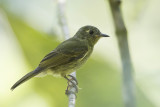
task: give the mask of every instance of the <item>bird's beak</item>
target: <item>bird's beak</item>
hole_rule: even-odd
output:
[[[101,33],[100,37],[109,37],[111,36]]]

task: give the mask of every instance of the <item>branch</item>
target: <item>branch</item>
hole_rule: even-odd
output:
[[[122,66],[123,72],[122,71],[123,79],[123,95],[124,99],[125,107],[136,107],[135,88],[135,85],[132,73],[133,73],[132,62],[131,64],[131,59],[129,51],[128,42],[127,34],[127,30],[125,26],[121,11],[120,6],[121,0],[109,0],[110,5],[112,13],[114,24],[116,32],[118,42],[120,53]]]
[[[65,13],[65,8],[66,0],[58,0],[58,15],[59,23],[61,27],[61,29],[63,33],[65,40],[69,38],[69,31],[66,18]],[[71,86],[70,87],[68,90],[68,95],[67,93],[69,101],[68,107],[75,107],[76,97],[76,87],[73,87],[75,86],[70,82],[67,84]],[[76,78],[76,72],[74,72],[69,75],[71,75]],[[74,80],[73,82],[75,82]]]
[[[58,0],[58,17],[60,26],[65,39],[65,40],[68,39],[69,39],[69,28],[68,27],[66,18],[65,13],[65,8],[66,0]]]

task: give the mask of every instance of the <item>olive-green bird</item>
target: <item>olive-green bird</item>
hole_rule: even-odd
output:
[[[24,82],[37,75],[41,73],[42,74],[46,74],[49,72],[53,74],[53,75],[57,75],[58,74],[67,79],[68,79],[67,76],[75,70],[85,63],[91,54],[93,50],[94,46],[101,37],[108,37],[110,36],[101,33],[96,27],[92,26],[85,26],[81,28],[80,28],[76,34],[71,38],[63,42],[59,45],[52,51],[43,58],[39,65],[34,71],[30,72],[24,76],[14,84],[11,88],[11,90],[13,90],[18,86]]]

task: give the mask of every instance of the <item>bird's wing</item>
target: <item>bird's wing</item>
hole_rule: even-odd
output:
[[[70,42],[65,42],[61,44],[54,50],[44,57],[45,58],[41,61],[39,66],[41,67],[48,68],[57,66],[61,65],[74,61],[78,60],[82,58],[86,55],[88,51],[88,47],[84,45],[75,43],[76,42],[78,41],[68,41]]]

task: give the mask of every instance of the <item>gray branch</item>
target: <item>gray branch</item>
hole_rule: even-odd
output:
[[[109,0],[110,5],[113,18],[115,28],[118,42],[119,48],[121,59],[122,66],[123,70],[122,74],[123,76],[123,95],[124,99],[125,107],[136,107],[135,89],[135,85],[133,75],[133,68],[132,66],[130,54],[128,45],[127,30],[124,23],[120,7],[121,1],[122,0]]]
[[[69,29],[67,23],[66,16],[65,15],[65,11],[66,7],[65,9],[66,0],[58,0],[58,17],[60,26],[65,39],[65,40],[69,38]],[[69,102],[68,107],[75,107],[76,99],[76,87],[73,87],[75,86],[70,84],[73,84],[69,82],[68,85],[72,86],[69,88],[69,93],[67,94],[68,96]],[[75,77],[76,79],[76,72],[74,72],[69,75],[71,75]]]
[[[58,0],[58,17],[60,26],[65,39],[65,40],[69,38],[69,29],[67,23],[66,16],[65,15],[65,11],[66,7],[65,9],[66,0]]]

